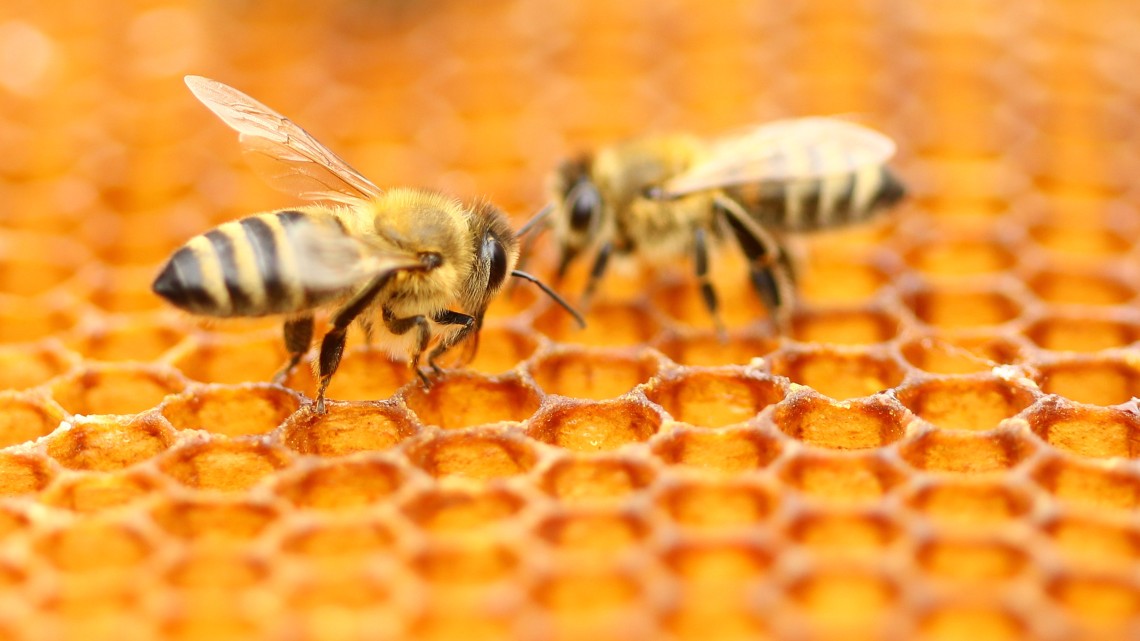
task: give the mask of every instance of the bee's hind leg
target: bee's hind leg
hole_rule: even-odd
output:
[[[313,318],[310,314],[300,317],[286,320],[283,326],[284,341],[288,354],[288,362],[271,378],[274,384],[283,384],[289,374],[308,350],[312,340],[313,330]]]
[[[720,314],[717,296],[708,273],[709,262],[707,236],[705,229],[698,227],[694,233],[694,255],[695,271],[699,282],[702,299],[714,322],[718,336],[722,342],[727,340],[727,333]]]
[[[434,316],[433,320],[437,323],[443,325],[461,325],[463,326],[439,343],[428,356],[428,364],[438,376],[443,371],[435,361],[453,347],[463,341],[470,334],[480,328],[481,322],[474,317],[466,314],[445,309]]]
[[[385,308],[382,313],[385,325],[389,331],[396,335],[402,335],[415,328],[417,332],[416,347],[409,361],[409,365],[416,373],[425,389],[429,389],[432,381],[419,365],[421,357],[431,338],[431,326],[426,316],[418,315],[401,318],[397,318],[389,309]]]
[[[768,311],[778,331],[785,332],[789,329],[791,313],[795,295],[794,277],[791,267],[791,262],[779,240],[750,218],[740,205],[734,200],[722,196],[715,199],[715,205],[732,231],[748,261],[751,284]]]
[[[600,247],[595,257],[593,265],[579,304],[583,309],[587,309],[606,270],[613,251],[613,247],[612,243],[607,242]]]

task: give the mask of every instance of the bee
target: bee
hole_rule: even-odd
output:
[[[636,254],[656,261],[675,261],[691,255],[703,301],[723,337],[716,293],[709,277],[710,244],[733,238],[748,261],[751,285],[779,329],[787,328],[795,294],[792,262],[785,247],[784,234],[833,228],[870,219],[901,200],[906,190],[884,163],[894,154],[895,144],[883,135],[850,122],[826,117],[809,117],[772,122],[720,140],[708,141],[692,135],[674,134],[635,139],[561,162],[551,181],[552,202],[525,225],[522,232],[537,231],[524,241],[523,256],[541,231],[552,228],[559,247],[558,280],[563,278],[570,264],[584,253],[591,254],[593,262],[581,303],[586,305],[604,274],[612,256]]]
[[[273,187],[318,203],[248,216],[222,225],[193,238],[173,253],[152,284],[153,291],[177,307],[196,315],[215,317],[284,316],[283,333],[289,359],[273,379],[279,384],[299,362],[312,342],[315,310],[332,308],[331,325],[321,342],[317,365],[319,377],[316,412],[325,412],[325,392],[342,356],[349,325],[360,322],[367,335],[383,331],[382,343],[395,355],[405,357],[426,388],[432,381],[420,365],[424,352],[436,341],[425,362],[438,375],[438,358],[468,338],[477,339],[486,310],[509,276],[533,282],[583,325],[581,317],[560,296],[533,276],[515,268],[520,245],[503,212],[485,201],[468,204],[435,192],[400,188],[383,191],[290,120],[234,88],[203,77],[187,76],[185,80],[192,94],[238,134],[241,146],[264,164],[254,165]]]

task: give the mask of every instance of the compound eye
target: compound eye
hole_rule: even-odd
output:
[[[601,204],[601,197],[596,188],[588,182],[581,182],[572,190],[569,196],[570,206],[570,228],[577,232],[584,232],[589,228],[594,218],[600,210]]]
[[[488,263],[488,288],[493,291],[498,289],[506,278],[507,272],[507,257],[506,252],[499,240],[491,234],[487,234],[484,238],[483,245],[483,254]]]

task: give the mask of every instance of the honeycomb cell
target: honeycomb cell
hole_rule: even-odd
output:
[[[264,434],[272,431],[301,406],[297,396],[279,388],[267,386],[244,386],[238,387],[216,385],[197,389],[167,400],[161,410],[164,417],[178,430],[202,430],[231,437]]]
[[[57,405],[37,395],[11,392],[0,392],[0,447],[5,447],[33,440],[53,432],[65,416],[64,411]]]
[[[192,488],[233,492],[239,492],[247,490],[289,464],[290,458],[284,450],[263,443],[232,441],[205,441],[184,445],[165,454],[158,464],[161,471],[180,483]]]
[[[79,360],[77,356],[61,348],[57,343],[46,341],[32,343],[25,343],[13,345],[0,345],[0,390],[22,390],[40,385],[65,372],[78,364]]]
[[[84,286],[90,302],[103,310],[113,313],[134,313],[160,309],[163,305],[163,301],[153,293],[151,286],[158,271],[152,265],[140,266],[123,266],[108,266],[101,269],[88,271],[83,274]]]
[[[566,504],[597,503],[609,503],[623,500],[649,485],[655,477],[655,471],[635,459],[620,457],[582,456],[558,459],[543,474],[539,482],[540,487],[549,495]]]
[[[1070,270],[1046,269],[1030,277],[1027,281],[1028,286],[1038,299],[1047,303],[1056,304],[1094,305],[1102,306],[1121,305],[1132,299],[1137,294],[1128,284],[1116,278],[1104,274],[1075,272]]]
[[[186,386],[186,381],[176,373],[164,368],[137,364],[90,366],[55,380],[51,387],[51,395],[68,413],[76,415],[107,414],[134,414],[158,405],[166,395],[180,393]]]
[[[295,506],[329,510],[351,510],[378,502],[388,497],[399,488],[403,480],[403,475],[397,466],[387,461],[367,459],[323,462],[280,481],[276,486],[275,491]]]
[[[0,497],[7,496],[15,496],[40,492],[50,483],[55,474],[55,470],[41,457],[11,452],[0,452]]]
[[[656,375],[659,365],[656,359],[649,355],[612,355],[600,350],[576,350],[572,351],[560,351],[544,355],[528,368],[538,386],[547,394],[556,394],[568,397],[601,400],[621,396]]]
[[[1126,360],[1099,358],[1067,359],[1038,366],[1038,380],[1043,392],[1057,395],[1076,402],[1107,406],[1125,403],[1140,394],[1140,372]]]
[[[997,336],[972,340],[965,337],[950,339],[939,337],[925,337],[905,343],[901,349],[902,356],[911,365],[932,374],[941,375],[957,375],[991,371],[994,366],[1015,363],[1021,360],[1019,347],[1007,339]]]
[[[162,315],[143,316],[133,316],[111,322],[91,323],[77,328],[68,344],[71,349],[89,359],[108,362],[123,361],[156,361],[182,341],[187,329]]]
[[[942,236],[928,239],[912,248],[905,255],[905,261],[917,271],[932,277],[954,277],[1001,273],[1014,266],[1016,258],[1008,244],[994,238],[946,238]]]
[[[906,499],[906,503],[913,511],[938,524],[974,528],[982,526],[1009,525],[1026,516],[1034,508],[1034,498],[1028,489],[1020,485],[1007,484],[999,480],[982,480],[963,477],[958,479],[946,478],[916,488]]]
[[[78,470],[109,471],[122,469],[150,459],[167,450],[174,443],[174,436],[168,425],[154,414],[145,414],[128,417],[95,417],[74,419],[47,440],[46,453],[65,467]]]
[[[1047,314],[1025,328],[1025,335],[1035,344],[1044,349],[1065,352],[1076,352],[1091,353],[1113,348],[1125,347],[1135,342],[1140,334],[1140,329],[1133,323],[1118,320],[1085,316]]]
[[[776,507],[777,499],[764,487],[741,480],[707,481],[691,480],[683,483],[677,483],[663,489],[656,498],[659,508],[676,523],[687,528],[714,531],[753,527],[766,522]]]
[[[357,564],[360,558],[369,554],[389,550],[396,541],[396,536],[389,527],[381,523],[360,519],[328,521],[307,520],[286,534],[281,543],[281,549],[287,553],[313,560],[342,560],[352,564]]]
[[[885,550],[903,536],[899,525],[883,514],[869,511],[835,510],[814,510],[798,514],[787,526],[787,535],[790,540],[819,556],[826,558],[877,559]]]
[[[532,420],[528,433],[532,438],[572,451],[589,452],[613,450],[628,444],[644,442],[654,435],[660,428],[662,420],[658,413],[643,403],[633,400],[620,399],[606,402],[566,402],[555,405]]]
[[[1132,471],[1118,466],[1099,464],[1095,461],[1087,462],[1071,458],[1052,458],[1040,462],[1031,473],[1035,482],[1063,503],[1077,509],[1097,510],[1105,513],[1133,511],[1140,503],[1140,480]]]
[[[264,332],[239,335],[211,334],[198,334],[182,344],[168,355],[169,362],[188,378],[205,383],[236,384],[254,381],[269,381],[287,360],[287,355],[279,332]]]
[[[471,533],[493,529],[512,519],[525,505],[525,500],[517,494],[497,489],[470,491],[433,489],[417,496],[403,506],[404,512],[417,526],[432,534],[458,534]]]
[[[946,431],[936,429],[910,439],[900,447],[900,456],[915,468],[930,471],[965,473],[991,472],[1010,469],[1029,457],[1036,451],[1034,444],[1018,431],[1000,431],[982,434]]]
[[[79,573],[113,569],[122,570],[143,563],[152,553],[154,544],[130,526],[122,522],[94,519],[78,521],[67,527],[48,533],[37,539],[34,545],[36,553],[61,572]]]
[[[739,600],[722,597],[714,600],[698,588],[692,596],[687,594],[678,600],[676,607],[664,614],[663,621],[664,631],[674,639],[692,641],[714,638],[736,641],[755,640],[764,640],[772,638],[768,624],[756,611],[745,603],[735,603]]]
[[[653,452],[668,465],[680,465],[704,471],[733,475],[766,467],[780,455],[782,447],[778,439],[763,431],[752,428],[728,428],[716,431],[678,427],[670,431],[668,435],[654,443]]]
[[[889,444],[902,437],[908,418],[904,409],[885,398],[874,397],[838,404],[824,397],[800,394],[789,399],[777,407],[774,418],[777,427],[791,437],[814,446],[843,450],[874,448]]]
[[[963,603],[953,600],[937,603],[919,619],[916,632],[920,641],[950,641],[968,638],[977,641],[1014,641],[1031,637],[1031,628],[1022,617],[996,604],[981,604]]]
[[[367,401],[385,399],[390,397],[412,380],[414,375],[406,363],[392,358],[386,351],[370,346],[356,346],[346,350],[335,375],[332,379],[326,394],[327,398],[345,401]],[[318,377],[311,367],[298,366],[286,380],[289,387],[301,391],[310,397],[315,397],[318,387]],[[285,363],[283,359],[276,363],[278,367]]]
[[[878,353],[866,351],[836,351],[824,349],[809,350],[783,351],[772,358],[772,374],[788,377],[792,382],[812,388],[820,393],[840,401],[870,395],[895,387],[903,380],[904,372],[896,361]]]
[[[1031,428],[1039,437],[1055,448],[1088,457],[1140,457],[1140,419],[1131,411],[1109,408],[1093,408],[1072,405],[1061,400],[1050,399],[1034,408],[1027,417]]]
[[[649,400],[659,405],[676,420],[700,427],[722,427],[750,420],[767,407],[779,402],[785,395],[784,386],[778,381],[765,375],[733,369],[696,370],[662,377],[644,391]]]
[[[577,617],[588,617],[602,611],[634,605],[642,596],[642,587],[627,573],[614,569],[568,569],[569,571],[548,575],[539,579],[533,589],[534,598],[537,603],[557,615]]]
[[[752,359],[764,357],[779,347],[779,341],[771,337],[731,331],[725,339],[712,332],[701,333],[667,334],[655,343],[656,348],[676,363],[687,366],[702,367],[712,367],[735,364],[748,364]]]
[[[27,298],[0,293],[0,343],[14,343],[36,341],[57,336],[74,326],[80,311],[73,302],[60,298],[45,299],[44,297]]]
[[[278,517],[277,511],[268,505],[236,499],[173,499],[167,498],[154,506],[150,511],[151,518],[162,530],[179,539],[209,543],[241,542],[256,538]]]
[[[268,574],[268,569],[263,561],[249,556],[247,552],[222,549],[201,550],[180,559],[165,571],[163,578],[170,585],[182,588],[204,588],[226,590],[240,590],[264,581]]]
[[[1023,549],[1009,543],[979,538],[949,538],[941,537],[921,543],[914,554],[919,568],[926,576],[946,581],[992,584],[1016,578],[1027,570],[1032,560]]]
[[[1140,590],[1134,582],[1114,576],[1101,576],[1082,573],[1057,578],[1046,587],[1048,595],[1072,617],[1082,624],[1099,628],[1103,634],[1109,634],[1109,628],[1121,628],[1126,624],[1133,623],[1140,614]]]
[[[1001,422],[1018,414],[1031,405],[1035,399],[1033,390],[1000,378],[972,377],[963,379],[940,379],[900,389],[897,396],[900,402],[916,415],[941,429],[985,431],[997,428]]]
[[[582,330],[565,311],[554,305],[534,320],[533,329],[559,343],[606,347],[623,347],[647,343],[659,332],[659,324],[645,307],[606,301],[599,301],[592,305],[585,319],[588,326]]]
[[[1077,226],[1052,223],[1048,222],[1030,227],[1029,232],[1031,238],[1039,245],[1063,258],[1079,260],[1101,259],[1124,254],[1130,249],[1132,244],[1115,231],[1094,224]]]
[[[456,372],[435,381],[429,391],[417,385],[408,390],[405,397],[407,406],[426,425],[435,425],[444,429],[455,429],[501,422],[522,421],[532,416],[539,407],[540,399],[538,392],[517,378],[488,378],[468,373]]]
[[[823,635],[863,635],[873,638],[876,630],[880,630],[897,607],[900,596],[898,586],[886,577],[869,571],[853,568],[830,567],[820,568],[797,579],[788,586],[787,593],[791,600],[806,616],[812,629]]]
[[[420,429],[410,415],[398,406],[388,402],[342,404],[333,402],[326,405],[327,413],[301,412],[293,414],[285,423],[283,441],[285,445],[297,452],[328,457],[349,455],[358,452],[388,450],[418,433]]]
[[[905,303],[919,320],[929,326],[945,330],[957,330],[989,327],[1009,322],[1021,316],[1023,309],[1021,302],[1003,291],[990,288],[941,287],[922,290],[905,297]]]
[[[490,541],[468,542],[452,542],[435,542],[418,554],[411,562],[412,568],[431,586],[438,588],[465,587],[478,587],[512,578],[518,567],[518,556],[512,549],[500,543]]]
[[[533,334],[511,326],[495,326],[491,325],[479,330],[479,347],[473,359],[463,365],[464,368],[489,375],[498,375],[514,370],[518,365],[529,358],[537,350],[539,342]]]
[[[160,491],[164,487],[159,482],[142,473],[132,471],[126,472],[95,473],[80,475],[71,475],[58,479],[44,491],[39,499],[45,504],[83,514],[95,513],[135,504],[142,499]]]
[[[840,504],[869,503],[879,500],[905,480],[906,476],[903,470],[877,454],[847,453],[840,454],[819,450],[798,451],[784,463],[780,470],[781,480],[791,488],[816,501]]]
[[[884,266],[873,261],[855,257],[817,253],[812,255],[810,262],[802,272],[802,276],[797,283],[800,297],[805,301],[816,304],[838,305],[847,304],[859,304],[873,298],[889,281],[889,276]]]
[[[886,312],[871,310],[837,310],[835,311],[815,311],[799,314],[793,319],[791,335],[797,341],[816,344],[855,345],[870,345],[884,342],[893,338],[899,333],[900,321],[895,315]]]
[[[1061,515],[1043,524],[1042,529],[1049,538],[1055,550],[1073,566],[1084,568],[1100,567],[1110,569],[1130,566],[1140,560],[1140,529],[1131,524],[1121,523],[1108,519],[1088,516]]]
[[[412,463],[434,477],[460,478],[481,481],[503,478],[525,473],[536,463],[537,455],[533,444],[525,438],[492,430],[475,432],[469,431],[458,433],[439,433],[409,448],[408,456]]]
[[[602,554],[609,555],[642,544],[651,532],[649,524],[631,512],[603,509],[595,509],[587,511],[578,510],[568,513],[561,513],[546,517],[536,525],[534,531],[538,538],[549,543],[557,552],[582,552],[594,555]]]
[[[739,584],[766,576],[770,571],[774,561],[770,550],[754,541],[747,539],[730,539],[685,537],[673,544],[663,552],[662,557],[665,567],[684,583],[720,593],[739,588]]]

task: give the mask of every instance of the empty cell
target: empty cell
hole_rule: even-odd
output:
[[[1025,336],[1038,346],[1049,350],[1093,353],[1102,350],[1128,346],[1135,342],[1140,332],[1135,324],[1126,322],[1086,315],[1081,316],[1048,314],[1025,328]]]
[[[722,594],[743,588],[740,584],[761,578],[769,574],[774,561],[771,551],[749,539],[730,539],[685,537],[670,545],[661,555],[666,568],[691,587],[700,586],[704,589]]]
[[[260,503],[222,498],[175,499],[167,497],[151,508],[150,515],[153,520],[162,530],[179,539],[206,542],[230,542],[245,541],[255,538],[269,526],[279,515],[271,506]]]
[[[371,346],[357,345],[346,350],[326,392],[326,398],[344,401],[369,401],[389,398],[413,379],[414,375],[406,361],[395,359],[385,351]],[[318,389],[318,377],[313,368],[302,364],[293,370],[286,382],[287,386],[302,392],[311,398],[315,397]],[[284,365],[284,358],[277,362],[277,367]]]
[[[1029,406],[1034,400],[1033,390],[996,378],[971,377],[935,380],[898,390],[898,399],[916,415],[942,429],[982,431],[994,429],[1004,420],[1013,417]]]
[[[905,256],[906,262],[915,269],[930,276],[944,277],[971,276],[1004,272],[1015,264],[1016,258],[1007,245],[997,238],[953,238],[937,237],[928,240],[910,249]]]
[[[237,492],[246,491],[273,473],[289,465],[289,457],[285,450],[257,442],[225,441],[208,441],[189,444],[170,451],[159,462],[159,470],[180,483],[193,488]]]
[[[977,641],[1019,641],[1030,637],[1030,626],[1018,615],[996,604],[973,604],[951,601],[935,603],[917,622],[918,639],[922,641],[957,641],[968,638]]]
[[[434,477],[459,477],[484,481],[523,474],[531,468],[537,459],[537,455],[531,442],[525,438],[496,431],[467,432],[456,433],[436,433],[430,438],[414,445],[408,450],[408,456],[412,463]]]
[[[885,342],[895,337],[900,330],[900,321],[895,315],[885,312],[873,310],[840,310],[836,311],[814,311],[796,315],[792,323],[791,336],[800,342],[818,344],[853,345],[870,345]]]
[[[1019,346],[1000,335],[989,337],[981,337],[973,339],[962,337],[953,338],[934,336],[925,337],[905,343],[901,349],[902,356],[911,365],[931,374],[948,375],[957,375],[991,371],[995,365],[1018,363],[1021,359]]]
[[[174,350],[170,356],[170,363],[190,379],[206,383],[232,384],[269,381],[288,360],[283,340],[279,331],[255,333],[249,332],[238,335],[216,334],[196,335]]]
[[[1128,361],[1115,359],[1090,358],[1086,359],[1071,359],[1038,366],[1038,380],[1043,392],[1059,395],[1074,402],[1105,406],[1125,403],[1140,394],[1140,372]]]
[[[982,434],[937,430],[933,430],[904,443],[900,449],[901,458],[916,468],[931,471],[966,473],[995,472],[1012,468],[1030,456],[1035,450],[1034,444],[1019,432],[994,432]]]
[[[79,327],[68,342],[69,347],[87,359],[110,362],[123,361],[153,361],[158,359],[182,341],[187,332],[186,328],[173,322],[163,315],[133,315],[120,320],[95,324],[91,323]]]
[[[522,421],[531,417],[539,407],[540,397],[536,390],[516,378],[488,378],[468,373],[454,372],[434,381],[430,391],[414,385],[406,393],[405,399],[408,408],[414,412],[424,425],[435,425],[444,429],[457,429],[507,421]]]
[[[544,392],[575,398],[601,400],[617,397],[630,391],[638,385],[646,382],[656,375],[659,367],[657,360],[649,355],[629,355],[607,354],[603,350],[582,350],[562,351],[541,357],[529,369],[535,381]]]
[[[1056,448],[1084,456],[1103,458],[1108,457],[1140,457],[1140,419],[1131,411],[1112,408],[1096,408],[1075,406],[1059,401],[1042,403],[1029,414],[1028,418],[1031,429],[1044,440]]]
[[[39,342],[13,345],[0,345],[0,390],[21,390],[40,385],[67,371],[79,362],[78,356],[63,349],[53,342]]]
[[[168,369],[140,364],[127,363],[90,366],[58,379],[51,385],[51,395],[68,413],[76,415],[105,414],[132,414],[142,412],[159,404],[166,395],[180,393],[186,386],[185,380],[175,372]]]
[[[1073,458],[1055,458],[1042,461],[1031,474],[1036,482],[1060,501],[1073,507],[1101,511],[1107,513],[1114,511],[1131,512],[1140,504],[1140,479],[1130,470],[1117,466],[1106,466],[1096,461],[1085,461]]]
[[[740,330],[756,325],[759,320],[767,318],[767,311],[748,281],[746,265],[737,267],[727,265],[717,267],[714,285],[718,301],[718,314],[725,327],[731,330]],[[715,328],[714,320],[703,300],[700,290],[692,278],[675,278],[653,290],[652,305],[666,315],[677,326],[687,329],[710,330]]]
[[[758,429],[744,427],[739,429],[709,430],[678,428],[671,431],[669,435],[654,444],[654,453],[669,465],[681,465],[706,471],[733,474],[766,467],[781,453],[781,445],[774,437]]]
[[[448,603],[444,597],[439,597],[428,610],[418,614],[407,626],[409,637],[426,641],[444,641],[462,639],[472,641],[497,641],[510,638],[518,622],[510,616],[513,612],[506,608],[498,608],[492,611],[456,607],[453,603]],[[366,636],[376,633],[376,625],[369,620],[362,628],[361,635]],[[396,638],[393,634],[382,634],[384,638]]]
[[[548,516],[537,524],[534,531],[537,536],[561,552],[579,552],[596,555],[609,555],[641,545],[650,533],[650,526],[633,512],[604,509],[580,510]]]
[[[78,304],[71,300],[60,297],[50,299],[38,298],[25,298],[0,292],[0,343],[15,343],[36,341],[57,336],[62,332],[72,328],[80,314]]]
[[[34,543],[35,553],[62,572],[77,573],[110,570],[125,571],[144,562],[151,554],[154,546],[137,531],[123,522],[94,519],[76,520],[69,526],[43,534]]]
[[[1140,530],[1135,525],[1093,515],[1059,515],[1042,525],[1042,529],[1052,543],[1053,549],[1061,554],[1072,567],[1113,569],[1130,566],[1140,560]]]
[[[431,585],[439,587],[450,586],[476,587],[512,578],[517,570],[519,563],[517,555],[513,550],[503,544],[491,541],[440,541],[429,545],[409,561],[414,571]]]
[[[400,470],[392,463],[375,460],[324,461],[311,468],[283,479],[276,484],[275,492],[297,506],[328,510],[352,510],[384,500],[399,488],[403,480]]]
[[[972,480],[967,477],[956,479],[947,477],[938,479],[936,483],[920,487],[907,497],[906,504],[915,512],[937,523],[945,525],[958,525],[970,528],[989,525],[1007,525],[1026,516],[1033,507],[1033,498],[1028,489],[1019,485],[1013,485],[994,480]]]
[[[1065,258],[1082,260],[1110,258],[1124,254],[1131,249],[1132,243],[1114,230],[1102,226],[1096,221],[1085,220],[1082,225],[1068,224],[1057,221],[1032,226],[1029,230],[1030,236],[1037,244],[1054,253]]]
[[[0,291],[21,296],[38,296],[62,285],[72,277],[81,266],[88,263],[90,257],[86,249],[70,238],[34,233],[6,231],[0,237],[0,286]]]
[[[644,391],[649,400],[659,405],[676,420],[700,427],[721,427],[750,420],[765,408],[782,400],[785,394],[784,385],[769,376],[733,369],[720,370],[697,370],[662,378]]]
[[[379,552],[390,550],[396,539],[390,527],[369,520],[349,519],[321,521],[307,520],[283,537],[280,548],[285,552],[314,560],[334,560],[338,559],[354,561],[362,557]]]
[[[801,394],[789,399],[777,408],[774,419],[777,427],[790,436],[811,445],[833,449],[845,450],[875,448],[894,442],[902,437],[908,417],[902,407],[885,399],[872,398],[838,404],[829,399],[814,395]]]
[[[0,448],[33,440],[50,433],[59,426],[65,415],[62,408],[38,395],[9,392],[0,392]]]
[[[559,459],[546,470],[539,482],[541,489],[561,502],[570,504],[589,503],[609,503],[624,500],[650,484],[655,476],[654,471],[635,458],[582,456]]]
[[[182,430],[202,430],[231,437],[264,434],[271,432],[300,407],[300,402],[297,396],[282,389],[264,386],[214,386],[199,388],[179,396],[168,399],[162,406],[162,414],[176,428]]]
[[[541,296],[545,298],[536,287],[522,282],[515,282],[510,284],[496,296],[492,300],[485,317],[488,320],[512,318],[525,313],[532,309]]]
[[[778,341],[770,337],[733,332],[723,339],[713,332],[700,332],[702,333],[667,334],[656,343],[656,348],[677,364],[699,367],[713,367],[726,365],[747,364],[755,358],[761,358],[777,349],[779,345]]]
[[[163,486],[148,476],[135,472],[110,472],[67,476],[59,479],[45,490],[39,499],[45,504],[79,513],[95,513],[130,505],[161,490]]]
[[[597,301],[590,308],[585,318],[587,325],[583,330],[561,307],[550,305],[533,323],[534,329],[559,343],[607,347],[623,347],[646,343],[659,332],[659,324],[644,306],[606,301]]]
[[[781,479],[802,494],[820,502],[846,504],[876,502],[905,480],[905,472],[873,452],[866,454],[852,454],[819,450],[801,450],[785,461],[780,470]]]
[[[701,641],[709,639],[737,640],[741,641],[767,639],[771,638],[769,627],[759,612],[743,599],[721,594],[711,595],[699,586],[683,595],[663,617],[663,628],[677,641]]]
[[[812,254],[798,281],[798,292],[801,299],[810,303],[830,305],[863,303],[876,296],[889,281],[889,276],[883,267],[869,260],[852,257],[832,255],[820,252]]]
[[[874,394],[895,387],[902,381],[904,373],[901,367],[894,359],[870,351],[836,351],[828,349],[806,349],[794,351],[783,351],[772,357],[772,373],[788,377],[791,381],[811,388],[820,393],[840,401]]]
[[[606,402],[568,402],[560,404],[534,418],[528,430],[530,437],[576,452],[591,452],[613,450],[628,444],[646,441],[657,432],[661,424],[661,418],[655,410],[641,401],[620,399]]]
[[[905,302],[919,320],[927,325],[943,329],[965,329],[998,325],[1017,319],[1023,312],[1022,302],[999,290],[980,288],[928,288],[922,291],[907,296]]]
[[[55,473],[48,461],[41,457],[11,452],[0,452],[0,496],[15,496],[40,492],[50,483]]]
[[[919,569],[929,577],[947,581],[992,584],[996,582],[1016,578],[1030,566],[1031,560],[1024,550],[1008,543],[982,538],[957,538],[944,535],[921,544],[914,553]]]
[[[540,606],[556,615],[568,615],[576,617],[595,615],[601,612],[635,605],[642,595],[642,586],[631,576],[616,569],[605,569],[567,568],[563,571],[538,578],[533,588],[533,598]]]
[[[167,424],[152,413],[132,417],[112,418],[97,417],[72,419],[66,427],[47,439],[46,453],[65,467],[79,470],[108,471],[122,469],[151,459],[165,451],[174,443],[174,435]]]
[[[403,506],[404,513],[419,527],[434,534],[462,534],[488,530],[504,524],[513,518],[525,505],[525,500],[516,494],[499,489],[471,491],[434,488],[421,493]]]
[[[899,539],[901,528],[887,516],[881,513],[840,510],[818,510],[799,514],[787,527],[787,535],[791,540],[818,555],[824,555],[831,558],[876,559],[882,555],[885,549]]]
[[[1135,297],[1135,291],[1126,283],[1111,275],[1092,272],[1076,272],[1071,270],[1047,269],[1030,276],[1026,283],[1036,296],[1045,303],[1092,305],[1106,306],[1123,304]]]
[[[760,486],[733,480],[714,481],[694,479],[668,487],[657,496],[657,503],[660,509],[676,523],[685,527],[713,531],[752,527],[765,523],[776,506],[776,500],[769,491]]]
[[[1119,576],[1081,573],[1061,576],[1046,585],[1046,592],[1056,604],[1063,608],[1067,614],[1083,624],[1093,626],[1120,626],[1135,621],[1140,614],[1140,588],[1132,581]]]
[[[269,570],[264,561],[251,556],[246,551],[239,549],[212,549],[206,548],[197,550],[192,554],[184,556],[166,569],[163,578],[169,585],[181,588],[228,591],[241,589],[256,585],[266,580]]]
[[[871,571],[852,568],[819,568],[795,581],[787,587],[787,595],[803,611],[811,628],[822,633],[856,634],[861,631],[866,634],[883,625],[885,619],[893,614],[898,606],[899,594],[898,586],[887,578]]]
[[[490,375],[503,374],[513,370],[534,353],[538,346],[538,340],[533,333],[511,326],[498,326],[490,325],[481,329],[478,338],[478,348],[473,358],[466,362],[457,357],[455,366]],[[456,352],[464,352],[470,348],[466,344],[456,348]]]
[[[341,404],[333,402],[326,405],[327,413],[299,412],[294,414],[285,422],[283,442],[286,446],[300,453],[330,457],[341,456],[364,451],[383,451],[391,449],[406,439],[418,433],[420,429],[408,412],[396,405],[386,402]]]
[[[157,271],[153,265],[143,266],[105,266],[100,269],[86,271],[82,277],[83,282],[81,286],[86,290],[87,299],[97,307],[111,313],[129,314],[161,309],[165,306],[163,301],[151,290]]]

